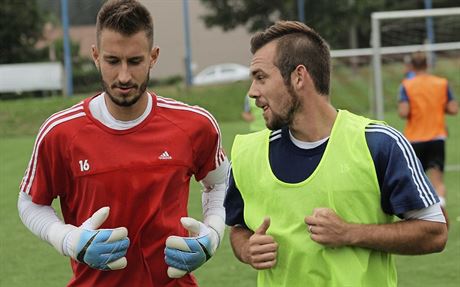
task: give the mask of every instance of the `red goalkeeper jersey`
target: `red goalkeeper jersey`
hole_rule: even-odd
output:
[[[167,266],[164,260],[165,239],[171,235],[188,236],[187,231],[180,225],[180,218],[187,215],[187,207],[190,177],[194,176],[198,182],[218,166],[224,159],[219,128],[214,118],[204,109],[153,95],[151,114],[137,126],[126,130],[112,130],[93,118],[89,110],[90,98],[66,110],[54,114],[42,125],[37,136],[30,162],[21,185],[21,191],[28,193],[36,204],[49,205],[59,196],[64,220],[68,224],[79,226],[97,210],[105,205],[110,207],[110,215],[101,228],[127,227],[131,244],[126,255],[128,264],[125,269],[114,271],[99,271],[72,260],[73,277],[67,286],[197,286],[193,276],[187,275],[180,279],[170,279],[166,274]]]

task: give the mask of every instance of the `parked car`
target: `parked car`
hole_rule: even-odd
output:
[[[210,66],[204,69],[193,78],[193,85],[202,85],[222,83],[230,82],[234,82],[242,80],[249,80],[249,68],[243,65],[232,63],[226,63]]]

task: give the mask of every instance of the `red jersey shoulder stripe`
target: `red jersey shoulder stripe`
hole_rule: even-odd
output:
[[[197,106],[192,106],[176,100],[165,98],[158,96],[157,97],[158,106],[175,109],[178,109],[191,111],[202,115],[209,119],[219,134],[220,136],[220,130],[216,120],[211,113],[210,113],[205,109],[201,107]]]
[[[68,108],[57,112],[48,117],[42,124],[39,129],[39,132],[48,124],[55,119],[59,117],[73,112],[75,108],[78,108],[79,110],[83,110],[83,108],[84,102],[82,101]]]
[[[56,113],[49,117],[41,126],[37,135],[34,145],[32,155],[20,186],[20,190],[23,192],[29,193],[32,185],[33,180],[35,176],[39,148],[41,143],[46,135],[55,127],[60,124],[86,115],[83,106],[83,101],[71,107]]]
[[[221,164],[225,157],[223,150],[222,151],[221,132],[219,126],[216,120],[211,113],[210,113],[205,109],[198,106],[193,106],[171,99],[164,98],[156,95],[157,99],[157,105],[160,107],[173,109],[182,110],[193,112],[201,115],[207,118],[211,123],[215,129],[218,134],[218,144],[216,149],[215,162],[217,168]]]

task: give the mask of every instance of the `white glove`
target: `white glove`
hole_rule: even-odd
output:
[[[220,243],[220,239],[217,231],[201,222],[189,217],[183,217],[181,220],[182,225],[189,231],[190,237],[169,236],[166,241],[165,256],[165,260],[168,266],[167,274],[171,278],[179,278],[199,267],[212,257]]]
[[[72,227],[70,232],[66,235],[62,245],[63,253],[82,263],[86,264],[93,268],[103,270],[114,270],[126,268],[127,262],[125,255],[130,242],[127,236],[129,231],[124,227],[120,227],[113,229],[97,229],[102,225],[109,215],[110,207],[103,207],[97,211],[78,228],[71,225],[65,225]]]

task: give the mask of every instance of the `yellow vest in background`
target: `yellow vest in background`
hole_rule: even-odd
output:
[[[251,98],[249,98],[250,110],[251,113],[254,117],[254,121],[251,122],[249,126],[251,132],[254,132],[262,130],[266,128],[265,121],[263,117],[263,111],[262,109],[257,107],[255,103],[255,99]]]

